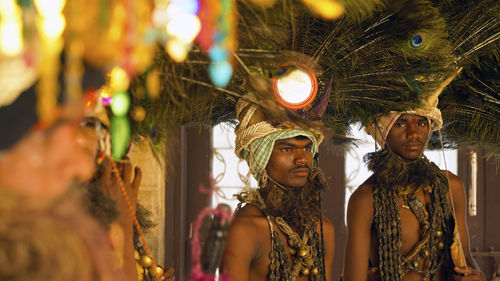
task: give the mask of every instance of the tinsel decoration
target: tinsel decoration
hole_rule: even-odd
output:
[[[41,38],[42,50],[42,56],[39,71],[40,78],[36,88],[37,92],[37,104],[36,108],[39,118],[42,118],[55,108],[57,104],[57,96],[59,92],[59,86],[58,79],[60,68],[60,54],[63,49],[63,41],[62,36],[65,26],[65,18],[62,13],[65,4],[64,0],[55,1],[47,0],[38,0],[34,2],[38,12],[38,19],[37,27]]]

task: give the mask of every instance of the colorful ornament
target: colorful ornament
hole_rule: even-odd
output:
[[[112,100],[111,105],[111,109],[114,115],[117,116],[121,117],[126,115],[129,110],[130,106],[130,98],[128,93],[124,91],[122,92],[118,92],[114,94]]]
[[[113,116],[111,120],[111,130],[112,156],[115,161],[120,160],[124,156],[127,151],[127,149],[130,137],[130,126],[127,117],[123,116]]]
[[[131,114],[132,119],[133,119],[138,122],[142,122],[145,119],[146,113],[143,107],[141,106],[137,106],[132,109]]]
[[[218,87],[225,87],[229,82],[233,72],[233,68],[230,62],[231,60],[229,55],[234,51],[236,43],[235,42],[235,5],[234,0],[221,0],[220,13],[217,19],[217,30],[213,36],[213,44],[209,51],[209,55],[212,62],[209,66],[208,70],[211,81]]]
[[[40,64],[40,78],[36,88],[37,92],[37,104],[36,108],[38,116],[42,118],[51,112],[57,106],[57,95],[59,91],[59,86],[58,79],[60,68],[60,53],[63,49],[64,43],[61,36],[65,26],[65,19],[62,13],[63,8],[65,4],[65,0],[35,0],[34,2],[38,12],[37,25],[41,40],[42,52],[42,56]]]
[[[303,109],[312,103],[316,97],[318,88],[316,76],[313,71],[305,67],[291,64],[293,65],[286,65],[285,68],[279,72],[277,76],[272,79],[274,93],[278,102],[285,107],[294,110]]]
[[[214,85],[218,87],[225,87],[229,82],[232,75],[233,69],[230,63],[226,60],[222,60],[222,61],[210,63],[208,71],[209,72],[209,76]]]
[[[165,28],[168,38],[166,45],[167,52],[172,59],[177,62],[181,62],[185,60],[190,49],[193,41],[198,34],[201,28],[201,23],[197,15],[199,4],[197,0],[172,0],[167,9],[167,15],[168,19],[166,23]]]
[[[321,17],[329,20],[336,19],[343,15],[345,11],[344,6],[336,0],[302,0],[303,2],[312,12]]]
[[[149,97],[154,100],[158,98],[160,94],[161,85],[160,84],[160,70],[156,68],[151,70],[151,71],[146,78],[146,86]]]
[[[127,73],[123,68],[119,67],[115,67],[110,71],[109,76],[109,85],[113,92],[120,92],[125,91],[129,88],[130,81],[129,77]]]
[[[22,13],[20,7],[17,5],[15,0],[2,0],[0,3],[0,54],[3,54],[7,56],[15,56],[21,53],[23,48],[22,23],[22,18],[21,20]]]

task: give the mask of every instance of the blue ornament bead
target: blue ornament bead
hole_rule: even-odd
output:
[[[218,87],[225,87],[229,82],[232,75],[233,69],[231,65],[228,61],[219,61],[221,62],[211,63],[209,66],[208,73],[209,71],[209,76],[214,85]]]
[[[228,56],[228,52],[223,48],[219,45],[215,45],[210,49],[209,54],[209,56],[213,63],[214,62],[218,62],[222,61],[227,60]]]

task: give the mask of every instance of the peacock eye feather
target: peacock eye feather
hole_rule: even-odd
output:
[[[410,47],[411,47],[415,49],[421,49],[427,46],[429,37],[427,33],[425,32],[418,32],[420,33],[413,34],[410,39],[410,43],[409,41]]]

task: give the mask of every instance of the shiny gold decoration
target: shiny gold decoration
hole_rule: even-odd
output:
[[[310,272],[308,268],[305,268],[301,270],[302,275],[306,275],[305,276],[309,275]]]
[[[443,233],[441,230],[437,230],[439,231],[436,231],[436,237],[442,237]]]
[[[439,250],[445,249],[444,248],[444,243],[440,241],[441,242],[438,242],[437,246]]]
[[[313,267],[311,270],[311,274],[313,275],[317,275],[319,272],[318,268],[317,267]]]
[[[421,255],[424,257],[428,257],[430,256],[430,252],[429,249],[424,249],[421,251]]]
[[[138,122],[142,122],[145,118],[146,114],[146,112],[142,106],[137,106],[133,108],[130,114],[131,114],[132,119],[133,119]]]
[[[314,13],[319,16],[325,19],[336,19],[343,15],[345,10],[343,5],[338,2],[339,1],[333,0],[302,0],[305,5]]]
[[[161,266],[157,265],[153,265],[148,271],[150,275],[151,276],[153,277],[162,276],[164,272],[164,270]]]
[[[296,250],[292,248],[291,247],[289,251],[291,255],[294,255],[296,252]]]
[[[123,68],[119,67],[114,67],[109,73],[109,85],[113,92],[118,92],[127,91],[130,84],[130,80],[128,75],[126,71]]]
[[[146,85],[148,94],[150,98],[154,100],[155,99],[159,97],[160,92],[161,88],[160,79],[160,71],[157,69],[153,69],[146,78]]]
[[[418,260],[413,260],[412,263],[413,267],[418,268],[419,268],[420,264]]]
[[[141,265],[146,268],[148,268],[152,266],[153,265],[153,261],[150,257],[146,255],[142,255],[140,258]]]
[[[298,251],[298,255],[301,257],[303,257],[307,255],[307,250],[305,249],[301,249]]]

